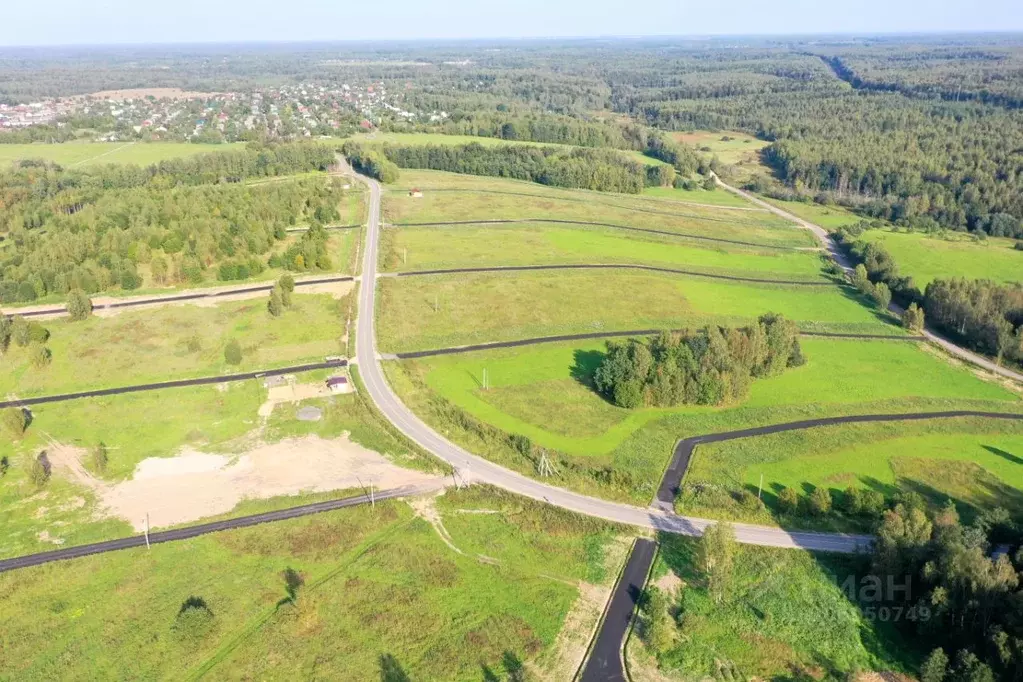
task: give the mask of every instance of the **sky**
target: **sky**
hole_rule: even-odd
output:
[[[828,0],[643,0],[634,4],[617,0],[429,0],[299,0],[175,0],[163,3],[140,0],[0,0],[0,46],[41,45],[70,45],[274,41],[313,41],[622,36],[761,35],[765,34],[1023,31],[1023,0],[861,0],[857,2],[835,2]]]

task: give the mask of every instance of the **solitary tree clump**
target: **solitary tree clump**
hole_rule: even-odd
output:
[[[10,459],[6,456],[2,456],[4,457],[0,457],[0,477],[5,476],[9,469],[10,465]]]
[[[178,641],[183,644],[193,646],[201,642],[214,629],[216,624],[214,614],[207,604],[201,597],[191,596],[183,602],[172,626],[173,633]]]
[[[29,479],[34,486],[41,489],[48,481],[50,477],[50,466],[47,454],[44,450],[36,457],[31,460],[28,473]]]
[[[783,512],[790,513],[795,513],[799,507],[799,496],[796,490],[790,487],[785,487],[778,493],[778,503]]]
[[[17,440],[21,438],[27,428],[28,422],[27,416],[25,412],[22,408],[14,407],[3,410],[2,417],[2,426],[4,431],[13,440]]]
[[[237,340],[231,339],[226,345],[224,351],[224,357],[226,362],[231,365],[237,365],[241,363],[242,359],[242,350],[240,345]]]
[[[908,330],[915,332],[920,332],[924,328],[925,322],[924,310],[915,303],[911,303],[902,315],[902,326]]]
[[[699,545],[699,553],[700,565],[707,577],[708,589],[717,602],[721,602],[723,598],[731,576],[736,544],[736,540],[733,527],[725,522],[717,522],[705,530]]]
[[[675,628],[668,609],[668,601],[662,591],[656,588],[650,588],[647,592],[647,597],[645,607],[648,617],[645,630],[645,638],[647,646],[656,654],[665,653],[672,645],[674,640]]]
[[[822,486],[817,486],[811,494],[809,501],[811,510],[815,515],[822,516],[827,514],[831,511],[832,505],[832,499],[829,490]]]
[[[29,350],[29,357],[30,363],[34,368],[39,369],[43,368],[50,364],[52,357],[51,351],[46,347],[40,343],[33,343]]]
[[[81,289],[73,289],[69,292],[66,304],[66,309],[71,320],[78,321],[86,319],[91,315],[93,308],[91,301]]]
[[[267,305],[268,313],[273,317],[278,317],[282,315],[284,311],[284,307],[282,290],[279,284],[275,284],[271,291]]]
[[[281,290],[282,301],[285,307],[290,307],[291,303],[291,295],[294,291],[295,287],[295,282],[293,277],[289,273],[285,273],[279,278],[277,283]]]
[[[920,670],[920,682],[943,682],[947,675],[948,671],[948,658],[943,649],[939,647],[933,650],[924,662]]]
[[[887,310],[891,300],[891,292],[888,286],[883,282],[878,282],[873,288],[871,295],[877,306],[883,311]]]
[[[0,315],[0,354],[6,351],[9,345],[11,339],[13,322],[11,317],[4,315]]]

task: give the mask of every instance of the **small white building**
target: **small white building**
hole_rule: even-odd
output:
[[[334,376],[326,379],[326,386],[332,394],[342,394],[351,392],[352,388],[347,378],[342,376]]]

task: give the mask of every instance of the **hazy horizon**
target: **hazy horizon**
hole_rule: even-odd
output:
[[[426,4],[403,0],[392,0],[385,13],[363,3],[340,8],[329,0],[313,0],[296,7],[269,0],[225,0],[219,4],[181,0],[169,12],[126,0],[111,0],[99,11],[76,0],[54,0],[44,5],[17,4],[5,9],[0,32],[0,47],[80,47],[270,43],[305,43],[565,39],[694,38],[975,34],[984,33],[1006,34],[1023,31],[1023,5],[1013,0],[986,0],[970,5],[953,0],[866,0],[853,10],[822,5],[812,0],[780,0],[772,5],[751,0],[738,0],[726,9],[675,0],[649,0],[639,12],[626,12],[609,0],[524,0],[513,7],[480,8],[473,0],[445,0]]]

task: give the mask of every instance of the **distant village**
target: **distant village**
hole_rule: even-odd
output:
[[[438,122],[449,117],[445,111],[408,111],[403,108],[404,91],[392,96],[382,81],[359,85],[346,83],[334,86],[308,84],[256,89],[246,93],[204,93],[165,88],[113,91],[13,105],[0,104],[0,129],[16,129],[44,125],[94,131],[95,141],[148,140],[211,142],[230,142],[269,137],[293,138],[347,134],[354,127],[373,128],[385,118],[412,123]]]

